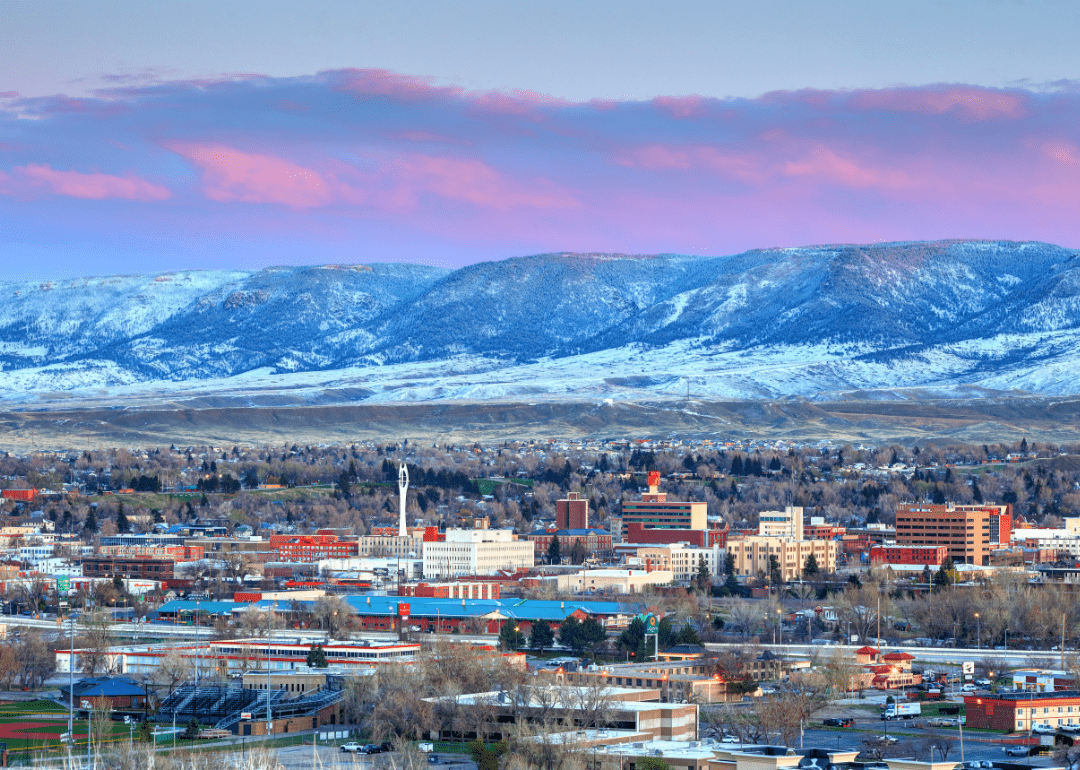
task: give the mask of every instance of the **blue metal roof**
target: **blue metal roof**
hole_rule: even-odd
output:
[[[200,615],[204,613],[213,615],[230,614],[235,608],[243,606],[245,603],[229,601],[201,601],[197,602],[193,600],[172,600],[162,605],[156,612],[160,613],[195,612],[197,603]]]

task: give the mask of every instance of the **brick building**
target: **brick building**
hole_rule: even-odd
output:
[[[889,564],[916,565],[927,565],[931,567],[939,567],[944,561],[948,554],[948,548],[942,544],[937,546],[873,546],[870,550],[870,559],[872,565]]]
[[[459,581],[457,582],[405,584],[398,587],[398,596],[404,596],[428,598],[467,599],[500,599],[500,584],[495,581],[479,581],[473,582]]]
[[[1080,724],[1080,691],[1068,690],[1059,692],[1006,692],[994,694],[989,692],[977,692],[964,698],[968,726],[973,728],[1027,732],[1033,725],[1048,725],[1052,727]]]
[[[569,493],[568,498],[556,501],[556,529],[563,530],[587,530],[589,526],[589,505],[588,500],[580,498],[577,493]]]
[[[175,563],[173,559],[98,555],[84,557],[82,563],[83,577],[116,577],[155,580],[174,578]]]
[[[839,545],[835,541],[817,540],[794,540],[757,536],[744,536],[730,539],[725,550],[734,557],[736,576],[752,576],[761,573],[768,575],[770,566],[770,556],[775,556],[779,564],[782,581],[790,581],[802,575],[808,557],[813,553],[820,572],[835,573]]]
[[[277,560],[285,562],[311,562],[329,558],[346,558],[359,555],[358,543],[354,541],[342,541],[334,534],[324,534],[320,535],[271,535],[268,549],[276,553]]]
[[[630,524],[639,523],[643,529],[666,529],[703,530],[707,529],[707,504],[703,502],[668,501],[666,493],[659,492],[659,472],[650,472],[648,478],[650,492],[643,494],[640,501],[623,501],[621,521],[623,531],[627,530]]]
[[[602,530],[588,529],[561,529],[557,530],[541,530],[529,534],[525,537],[535,545],[535,559],[541,563],[545,560],[547,552],[554,537],[558,537],[561,559],[567,559],[575,543],[581,543],[588,557],[609,558],[613,551],[613,538],[611,534]]]
[[[988,566],[991,551],[1011,542],[1012,509],[1010,505],[963,505],[917,503],[898,506],[896,513],[896,543],[900,546],[946,546],[954,562]]]

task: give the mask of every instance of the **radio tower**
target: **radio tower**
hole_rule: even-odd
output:
[[[406,507],[406,500],[409,483],[409,478],[406,463],[402,461],[399,468],[398,486],[399,490],[399,537],[407,537]]]

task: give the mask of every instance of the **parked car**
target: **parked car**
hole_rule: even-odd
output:
[[[417,744],[417,750],[425,753],[429,753],[434,751],[434,744],[435,743],[431,742],[422,741]]]
[[[1010,757],[1027,757],[1029,754],[1029,748],[1026,746],[1007,746],[1005,750],[1006,755]]]
[[[985,678],[982,678],[975,680],[974,684],[980,688],[990,688],[992,684],[990,680]]]
[[[824,726],[837,727],[850,727],[855,724],[855,720],[852,718],[829,718],[822,721]]]
[[[350,742],[343,744],[340,748],[342,752],[352,753],[356,753],[361,751],[362,747],[359,743],[355,742]]]
[[[373,744],[367,744],[360,748],[359,754],[370,755],[382,753],[386,750],[381,745]]]
[[[1056,729],[1047,723],[1033,725],[1032,731],[1033,733],[1043,735],[1052,735],[1056,733]]]

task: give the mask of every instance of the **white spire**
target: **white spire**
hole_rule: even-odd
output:
[[[402,460],[399,469],[398,485],[399,489],[399,537],[407,537],[406,504],[407,493],[409,484],[409,477],[406,465]]]

